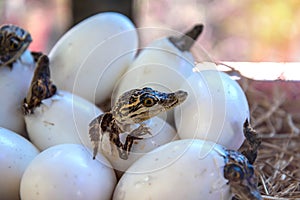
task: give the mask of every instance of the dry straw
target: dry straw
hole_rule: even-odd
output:
[[[292,85],[294,89],[300,88],[300,82],[289,82],[284,80],[266,81],[257,81],[241,76],[239,82],[247,95],[251,113],[251,123],[253,127],[262,138],[262,142],[258,152],[258,157],[254,165],[257,173],[259,188],[264,199],[288,200],[295,199],[300,199],[300,110],[297,111],[297,107],[295,99],[298,96],[287,91]],[[295,109],[291,109],[294,105]]]

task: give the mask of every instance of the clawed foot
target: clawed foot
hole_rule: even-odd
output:
[[[122,144],[120,140],[119,135],[122,131],[115,123],[109,123],[112,121],[110,113],[106,113],[99,116],[92,121],[89,125],[89,134],[91,141],[93,145],[93,159],[95,159],[99,146],[102,142],[103,137],[103,133],[108,130],[110,131],[109,136],[109,138],[110,142],[116,146],[118,151],[119,157],[124,160],[127,160],[132,146],[136,140],[142,140],[144,135],[149,134],[151,135],[150,128],[145,126],[146,125],[141,125],[137,128],[130,132],[127,136],[124,144]]]
[[[94,119],[94,120],[90,122],[89,127],[89,136],[93,146],[93,159],[95,159],[98,152],[99,144],[100,140],[101,128],[99,121],[100,120],[101,122],[102,116],[100,116]]]
[[[244,135],[246,139],[247,149],[243,150],[242,153],[249,161],[252,165],[254,163],[257,157],[257,152],[259,147],[261,143],[261,138],[251,126],[247,118],[244,123],[243,128]]]
[[[147,134],[152,135],[151,131],[150,131],[151,129],[143,124],[141,125],[137,128],[130,132],[132,133],[128,134],[134,137],[138,137],[143,136]]]
[[[127,160],[131,149],[133,145],[136,140],[141,140],[144,138],[140,137],[148,134],[152,135],[150,131],[150,128],[145,126],[146,125],[140,125],[138,128],[134,129],[131,133],[127,135],[126,140],[124,144],[121,148],[122,149],[118,148],[119,155],[121,159]]]

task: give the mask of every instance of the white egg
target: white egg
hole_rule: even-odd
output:
[[[158,39],[149,44],[142,49],[134,61],[130,66],[117,85],[118,87],[114,94],[116,97],[131,89],[146,87],[151,87],[160,91],[168,92],[180,89],[180,86],[184,83],[186,78],[190,76],[193,72],[194,62],[194,58],[190,51],[191,47],[194,45],[195,41],[202,32],[203,28],[203,25],[195,25],[192,29],[185,33],[178,36],[178,32],[169,30],[154,28],[143,28],[138,30],[140,35],[160,32],[162,31],[166,32],[165,34],[170,36]]]
[[[165,121],[158,117],[154,117],[142,123],[149,127],[152,135],[140,136],[144,139],[140,140],[136,140],[133,145],[127,160],[121,159],[116,146],[110,143],[109,139],[107,134],[104,134],[104,137],[102,141],[101,148],[101,153],[109,160],[113,167],[115,169],[119,171],[126,171],[127,168],[132,165],[135,161],[146,153],[162,145],[172,141],[178,139],[177,134],[173,127],[172,127]],[[121,141],[125,143],[125,137],[127,136],[127,132],[121,135]],[[135,128],[136,128],[140,125],[136,125]]]
[[[109,98],[114,86],[117,81],[125,71],[134,58],[138,47],[138,39],[137,32],[132,22],[125,16],[121,14],[112,12],[104,12],[88,18],[76,25],[71,29],[58,41],[49,54],[52,76],[53,80],[60,89],[69,91],[78,95],[92,102],[98,104]]]
[[[0,184],[0,195],[2,200],[15,200],[19,199],[19,191],[21,178],[23,174],[29,163],[33,160],[35,156],[37,156],[39,152],[37,148],[27,140],[21,136],[14,132],[4,128],[0,127],[0,175],[1,179]]]
[[[22,200],[36,200],[40,199],[44,200],[57,199],[88,200],[107,200],[111,198],[116,182],[116,178],[114,172],[105,158],[99,154],[97,157],[98,160],[93,160],[91,154],[84,146],[77,144],[64,144],[60,145],[54,146],[39,154],[30,164],[24,173],[21,183],[20,193]]]
[[[155,200],[164,199],[180,200],[185,199],[191,200],[208,199],[220,200],[223,199],[229,200],[231,196],[230,188],[226,180],[223,175],[223,170],[225,163],[224,157],[225,153],[222,147],[209,141],[195,140],[180,140],[169,143],[158,148],[142,157],[131,166],[122,177],[118,183],[113,196],[113,200],[149,199]]]
[[[23,101],[26,96],[33,74],[34,68],[34,61],[29,51],[25,51],[22,55],[13,65],[12,70],[8,67],[0,67],[0,90],[1,94],[0,103],[0,126],[11,130],[24,136],[26,132],[24,120],[21,107]]]
[[[39,149],[43,150],[54,145],[66,143],[81,143],[89,147],[92,147],[88,133],[88,129],[90,121],[100,114],[102,114],[102,111],[90,102],[76,95],[70,93],[66,91],[58,90],[54,96],[43,100],[40,106],[33,109],[34,113],[32,114],[25,115],[26,126],[30,139]]]
[[[243,124],[246,119],[249,118],[249,106],[245,95],[243,91],[236,81],[232,80],[226,73],[213,70],[207,70],[196,73],[187,79],[187,81],[180,89],[188,91],[188,99],[179,107],[175,108],[175,121],[179,137],[183,139],[191,138],[195,138],[213,141],[223,145],[227,148],[237,150],[242,144],[244,140],[243,129]]]
[[[143,49],[119,81],[116,89],[112,95],[114,101],[118,96],[129,90],[137,88],[150,87],[157,90],[164,92],[173,92],[181,88],[179,87],[185,82],[186,78],[190,76],[194,72],[192,71],[194,64],[193,55],[188,51],[182,51],[175,46],[168,38],[163,38],[154,41]],[[167,112],[159,115],[162,118],[167,118],[167,122],[173,126],[174,126],[174,112],[175,111],[171,110]]]
[[[126,91],[137,88],[141,88],[147,86],[156,89],[160,91],[168,92],[178,90],[185,81],[185,79],[191,75],[194,64],[193,58],[190,52],[186,51],[182,51],[177,48],[168,38],[163,38],[154,41],[142,50],[123,76],[118,84],[118,88],[115,95],[119,96]]]

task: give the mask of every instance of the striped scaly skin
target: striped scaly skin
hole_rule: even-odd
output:
[[[18,59],[19,59],[24,52],[32,41],[31,35],[28,32],[21,28],[17,26],[13,25],[4,25],[0,27],[0,67],[4,66],[8,66],[11,68],[13,63]]]
[[[224,177],[227,179],[230,186],[231,191],[235,196],[231,199],[236,200],[240,199],[243,200],[263,200],[257,187],[257,179],[255,175],[254,170],[253,164],[256,160],[257,154],[258,149],[261,143],[261,138],[251,126],[247,118],[243,125],[243,132],[245,137],[244,148],[241,148],[237,151],[230,150],[226,150],[225,162],[224,171]]]
[[[253,166],[243,154],[237,151],[231,150],[227,150],[226,153],[224,171],[224,177],[228,180],[228,184],[230,185],[231,192],[235,195],[233,199],[237,199],[236,197],[238,197],[238,199],[244,200],[262,200],[262,198],[259,191],[257,187],[257,180],[255,175]]]
[[[23,111],[25,115],[28,114],[32,114],[35,107],[39,106],[41,103],[43,99],[45,99],[49,98],[55,94],[57,90],[56,86],[53,84],[50,78],[49,59],[46,55],[40,54],[39,54],[38,58],[37,58],[35,70],[27,96],[24,100],[23,105]]]
[[[102,136],[105,132],[109,132],[109,138],[112,144],[116,145],[120,159],[127,159],[132,146],[135,140],[141,140],[141,136],[147,134],[151,134],[150,129],[141,123],[146,120],[147,120],[180,104],[187,98],[187,92],[179,90],[179,91],[168,93],[161,92],[148,87],[140,89],[133,89],[122,94],[118,99],[110,112],[107,112],[99,116],[92,121],[89,126],[89,135],[94,147],[93,152],[93,159],[95,159]],[[127,131],[129,126],[133,124],[140,124],[140,126],[132,131],[128,134],[124,144],[120,140],[119,135]]]

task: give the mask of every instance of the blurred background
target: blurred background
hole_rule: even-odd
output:
[[[133,20],[137,27],[150,27],[169,28],[174,30],[183,32],[191,28],[195,23],[203,23],[205,26],[204,33],[197,42],[216,60],[225,61],[264,61],[285,62],[300,61],[300,0],[294,0],[183,0],[84,0],[0,0],[0,23],[11,23],[16,24],[28,30],[31,34],[34,41],[30,46],[30,50],[48,52],[63,33],[75,24],[87,17],[99,12],[108,11],[112,11],[121,12]],[[143,39],[142,43],[147,43],[154,38],[150,36]]]

